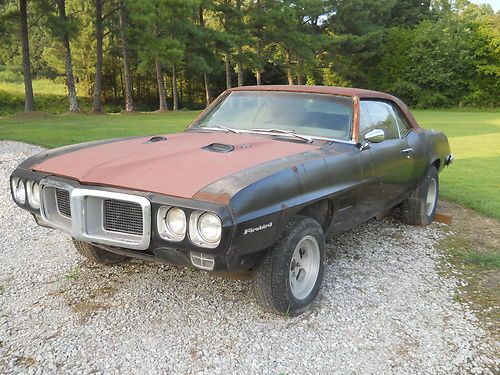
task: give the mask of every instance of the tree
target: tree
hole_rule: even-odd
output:
[[[125,0],[119,0],[119,14],[120,34],[122,47],[123,65],[124,78],[125,104],[125,111],[130,112],[134,111],[134,105],[132,95],[132,78],[130,66],[130,59],[128,42],[126,28],[126,17]]]
[[[27,0],[19,0],[19,7],[20,11],[19,15],[21,36],[22,51],[23,67],[24,84],[25,98],[25,112],[34,111],[34,99],[32,83],[31,65],[30,60],[29,39],[28,34],[27,11]]]
[[[102,112],[102,105],[101,101],[102,93],[102,80],[103,58],[103,0],[95,0],[95,26],[96,48],[96,56],[95,71],[94,88],[93,111],[94,112],[98,113]]]
[[[69,108],[70,112],[79,112],[74,73],[73,72],[73,68],[70,44],[70,32],[73,26],[71,20],[68,19],[66,12],[66,0],[57,0],[58,19],[54,26],[54,31],[59,38],[63,46],[65,69],[67,91],[68,89]]]

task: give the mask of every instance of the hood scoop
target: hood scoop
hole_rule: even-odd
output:
[[[228,153],[234,151],[235,147],[232,145],[220,143],[212,143],[208,145],[201,148],[203,149],[203,150],[220,153]]]
[[[166,141],[167,139],[166,137],[162,136],[152,136],[148,141],[144,142],[145,144],[158,143],[156,142]]]

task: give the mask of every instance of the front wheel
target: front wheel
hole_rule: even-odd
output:
[[[93,262],[108,265],[118,264],[127,261],[129,258],[125,256],[117,254],[107,251],[89,243],[77,240],[73,238],[72,240],[75,247],[78,252],[85,257]]]
[[[307,310],[318,294],[323,279],[325,251],[325,237],[322,229],[318,222],[309,217],[295,216],[287,226],[281,238],[266,255],[261,263],[253,273],[253,283],[254,293],[258,302],[269,311],[285,315],[297,315]]]
[[[402,220],[408,224],[417,225],[428,225],[433,221],[436,214],[439,191],[439,179],[437,169],[432,165],[424,178],[406,200],[402,202],[401,206]]]

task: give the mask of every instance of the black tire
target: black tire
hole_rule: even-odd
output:
[[[107,251],[89,243],[77,240],[73,238],[72,240],[75,247],[79,253],[88,259],[94,262],[107,265],[110,265],[122,263],[129,259],[128,257]]]
[[[417,225],[428,225],[433,221],[436,214],[439,191],[439,179],[437,169],[432,165],[425,176],[415,189],[401,205],[401,213],[402,221],[408,224]],[[427,199],[432,189],[435,189],[434,199],[432,199],[432,210],[429,206]]]
[[[322,229],[318,222],[312,218],[301,216],[295,216],[288,224],[281,238],[265,256],[260,264],[253,272],[253,289],[257,302],[263,306],[268,311],[284,315],[297,315],[307,310],[318,294],[322,281],[324,269],[325,247],[325,237]],[[314,259],[319,258],[319,270],[317,270],[317,277],[311,291],[304,297],[300,299],[296,297],[292,291],[290,275],[295,266],[292,262],[297,245],[306,241],[314,245],[313,237],[320,249],[309,250],[314,253]],[[309,279],[314,281],[314,275]],[[315,275],[315,270],[310,274]],[[304,270],[300,268],[299,273]],[[311,281],[308,285],[313,285]],[[301,259],[303,254],[300,254]]]

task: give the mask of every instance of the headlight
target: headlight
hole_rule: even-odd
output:
[[[211,213],[205,213],[201,215],[198,221],[198,229],[199,233],[204,240],[211,243],[216,242],[220,240],[222,229],[221,221],[217,216]]]
[[[159,234],[162,238],[172,241],[176,241],[178,242],[183,240],[185,236],[187,227],[186,215],[182,209],[175,207],[171,208],[163,206],[158,210],[157,221],[157,226]]]
[[[214,213],[197,211],[192,213],[190,217],[189,230],[190,238],[193,243],[199,246],[209,248],[214,248],[218,246],[220,242],[222,231],[222,224],[220,218]]]
[[[26,190],[24,181],[18,178],[13,178],[11,182],[12,186],[12,189],[14,197],[17,203],[21,204],[25,204],[26,200]]]
[[[40,187],[38,182],[34,181],[28,181],[27,184],[27,194],[29,205],[36,209],[40,208]]]

